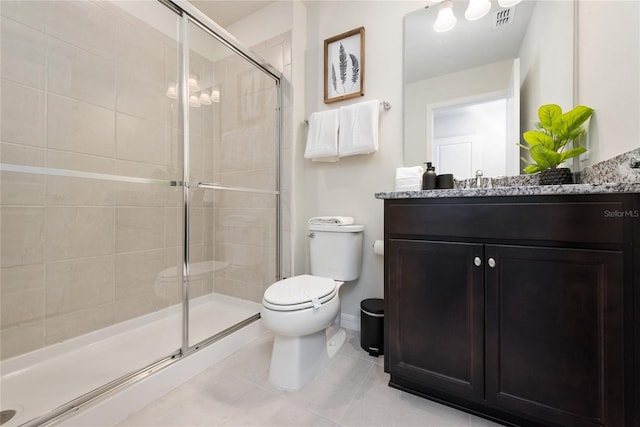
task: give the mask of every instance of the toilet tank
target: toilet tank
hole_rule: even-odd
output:
[[[330,225],[309,225],[309,235],[311,270],[311,275],[325,277],[341,281],[350,281],[356,279],[360,276],[362,252],[362,238],[364,226],[360,225],[348,225],[344,226]]]

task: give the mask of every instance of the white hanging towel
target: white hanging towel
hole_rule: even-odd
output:
[[[340,128],[338,146],[338,155],[342,157],[360,154],[365,154],[374,152],[378,150],[378,133],[379,103],[378,99],[340,108]]]
[[[350,225],[354,224],[354,218],[346,216],[320,216],[318,217],[313,217],[308,220],[309,224],[314,225]]]
[[[334,109],[332,110],[312,113],[309,119],[307,141],[304,156],[307,159],[312,159],[328,161],[337,161],[331,158],[336,158],[338,154],[337,144],[338,138],[339,112]]]

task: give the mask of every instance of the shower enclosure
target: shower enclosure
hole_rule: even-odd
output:
[[[280,74],[186,2],[64,1],[1,1],[1,24],[0,227],[1,297],[0,340],[1,373],[0,424],[10,426],[40,424],[155,365],[171,362],[258,318],[263,289],[280,277],[279,208]]]

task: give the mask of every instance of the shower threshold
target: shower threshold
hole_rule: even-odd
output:
[[[154,370],[160,369],[170,362],[172,355],[176,355],[181,341],[181,305],[176,305],[159,311],[7,360],[1,363],[0,395],[1,411],[14,411],[12,417],[3,423],[1,427],[17,427],[65,405],[75,399],[142,368],[156,361]],[[196,298],[190,302],[190,342],[195,343],[203,341],[257,315],[261,306],[253,302],[215,293]]]

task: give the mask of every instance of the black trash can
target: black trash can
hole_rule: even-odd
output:
[[[366,351],[372,356],[384,355],[384,310],[383,299],[375,298],[366,299],[361,302],[361,348]]]

